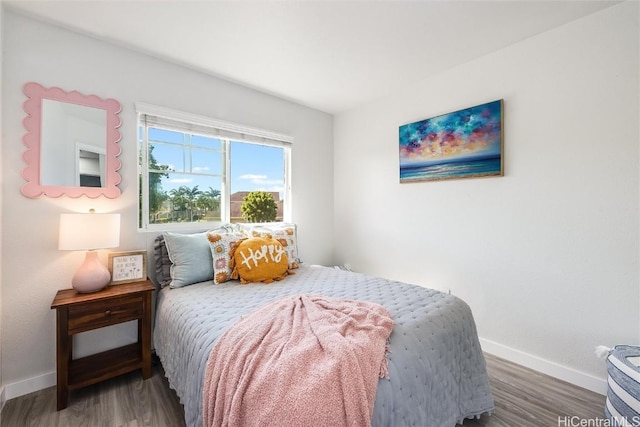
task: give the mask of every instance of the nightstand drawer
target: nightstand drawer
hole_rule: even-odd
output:
[[[143,296],[139,295],[135,297],[125,297],[102,300],[75,306],[69,306],[68,313],[68,334],[73,334],[141,318],[143,314]]]

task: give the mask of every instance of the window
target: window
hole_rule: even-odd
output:
[[[292,137],[217,121],[207,118],[147,105],[136,104],[139,122],[139,225],[141,229],[175,228],[196,223],[244,222],[241,207],[244,199],[251,191],[264,191],[272,195],[277,207],[276,221],[289,221],[290,204],[289,163]]]

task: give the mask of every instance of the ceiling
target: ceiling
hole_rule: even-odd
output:
[[[615,4],[617,1],[585,1],[565,0],[543,1],[298,1],[221,1],[99,0],[49,1],[16,0],[3,2],[9,9],[204,72],[332,114],[339,113],[402,89],[450,68]]]

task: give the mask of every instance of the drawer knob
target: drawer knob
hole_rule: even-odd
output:
[[[112,314],[111,310],[106,310],[105,312],[105,316],[110,316]]]

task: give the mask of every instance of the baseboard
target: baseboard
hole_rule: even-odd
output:
[[[34,377],[25,380],[5,385],[4,390],[6,400],[8,400],[56,385],[56,375],[55,371],[50,373]]]
[[[606,378],[599,378],[594,376],[541,358],[521,351],[486,339],[480,338],[480,342],[483,350],[488,353],[545,374],[599,394],[606,395],[607,391],[607,382]]]

